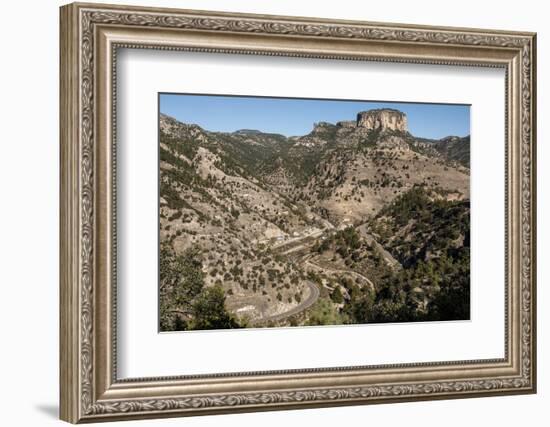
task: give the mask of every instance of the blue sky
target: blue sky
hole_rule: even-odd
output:
[[[304,135],[310,132],[315,122],[324,121],[332,123],[343,120],[354,120],[357,112],[379,108],[392,108],[400,110],[407,115],[409,131],[415,136],[438,139],[450,135],[465,136],[470,134],[470,105],[381,102],[301,99],[231,96],[173,94],[160,94],[160,111],[185,123],[193,123],[211,131],[232,132],[241,129],[256,129],[265,132],[279,133],[288,136]]]

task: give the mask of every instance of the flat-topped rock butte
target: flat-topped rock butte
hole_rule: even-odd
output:
[[[406,132],[407,130],[407,117],[403,112],[392,109],[375,109],[357,113],[357,117],[356,126],[370,130],[388,130]]]

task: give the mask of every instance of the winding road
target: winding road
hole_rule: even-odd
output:
[[[311,281],[307,281],[306,283],[310,289],[310,293],[308,297],[296,306],[287,311],[277,314],[265,317],[256,321],[257,325],[271,321],[279,321],[292,316],[301,312],[309,308],[316,302],[320,295],[320,291],[317,285]]]
[[[263,324],[272,321],[279,321],[300,313],[311,307],[318,299],[320,295],[319,287],[311,281],[306,282],[310,290],[309,296],[299,304],[287,311],[278,314],[272,315],[256,320],[255,324]],[[319,231],[309,235],[294,239],[275,246],[273,249],[282,255],[287,256],[302,250],[310,243],[316,240],[325,233]],[[374,290],[374,283],[367,277],[362,274],[352,270],[338,269],[319,265],[310,261],[311,255],[302,256],[300,263],[311,268],[323,271],[329,271],[333,273],[346,274],[350,274],[362,278]],[[387,262],[391,265],[400,264],[376,241],[372,235],[368,234],[363,230],[366,237],[370,244],[374,243],[379,249]],[[329,223],[332,229],[335,227]]]
[[[327,271],[340,274],[349,274],[354,275],[361,278],[367,282],[372,289],[374,289],[374,283],[367,277],[362,274],[352,270],[341,269],[337,269],[330,267],[324,267],[317,264],[313,262],[308,258],[304,259],[304,264],[318,270]]]

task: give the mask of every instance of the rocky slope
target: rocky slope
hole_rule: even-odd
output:
[[[178,255],[191,248],[200,248],[205,287],[220,286],[225,291],[225,307],[242,323],[264,326],[261,319],[271,318],[282,319],[278,324],[319,322],[319,313],[329,313],[333,322],[351,323],[360,318],[348,310],[378,288],[384,276],[401,269],[394,259],[403,260],[400,249],[380,235],[380,217],[395,200],[420,188],[447,203],[469,203],[469,137],[432,141],[416,138],[408,132],[406,115],[396,110],[383,109],[357,113],[356,120],[335,123],[317,122],[309,134],[293,138],[246,129],[231,133],[211,132],[192,124],[186,124],[164,115],[160,116],[160,242]],[[355,261],[337,248],[347,245],[345,236],[336,237],[346,229],[359,230]],[[300,315],[284,320],[286,312],[296,313],[305,299],[311,303],[312,282],[319,287],[319,303]],[[393,261],[379,264],[381,243]],[[413,241],[421,241],[425,236],[415,233]]]

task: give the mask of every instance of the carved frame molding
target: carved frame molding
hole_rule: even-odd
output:
[[[313,19],[84,4],[72,4],[61,8],[61,267],[61,419],[74,422],[200,414],[476,396],[506,393],[533,393],[536,387],[535,278],[535,44],[535,34]],[[507,70],[507,206],[507,265],[506,357],[502,360],[433,363],[412,365],[323,369],[218,375],[192,378],[166,378],[119,381],[116,377],[116,290],[110,279],[116,282],[116,221],[114,173],[116,165],[114,138],[116,126],[116,49],[121,47],[308,57],[320,58],[503,67]],[[298,386],[286,386],[288,379]],[[267,387],[262,381],[273,378]]]

